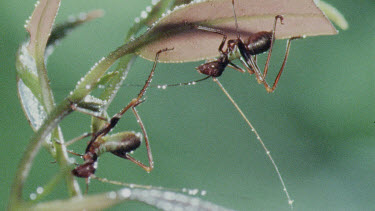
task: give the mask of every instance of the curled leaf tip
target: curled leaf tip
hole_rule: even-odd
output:
[[[314,1],[318,7],[322,10],[329,19],[339,27],[344,30],[347,30],[349,27],[349,25],[344,16],[341,12],[331,5],[323,1],[319,0],[314,0]]]

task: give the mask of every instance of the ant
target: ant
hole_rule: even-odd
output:
[[[276,26],[279,19],[281,24],[283,24],[284,17],[281,15],[275,15],[273,27],[271,31],[262,31],[252,34],[245,42],[241,38],[238,29],[238,25],[236,13],[235,11],[234,0],[232,0],[232,5],[235,23],[237,38],[232,40],[227,40],[227,36],[223,31],[205,26],[194,25],[192,26],[198,30],[215,33],[223,36],[222,42],[220,44],[218,50],[220,54],[218,58],[214,59],[196,67],[197,71],[208,76],[197,81],[201,81],[212,77],[213,79],[235,107],[255,135],[265,151],[275,170],[291,208],[293,207],[293,201],[290,196],[280,172],[268,149],[253,126],[244,113],[240,108],[217,78],[217,77],[221,76],[226,67],[230,67],[240,72],[244,73],[247,71],[250,75],[255,74],[257,80],[259,84],[263,84],[267,92],[271,93],[275,90],[285,66],[289,53],[291,41],[295,39],[303,38],[303,36],[292,37],[287,40],[286,49],[282,65],[271,87],[266,81],[266,77],[275,39]],[[267,51],[268,51],[267,59],[262,73],[257,64],[256,56]],[[242,68],[232,63],[232,60],[239,58],[245,69]],[[227,48],[223,50],[224,46],[227,41]]]
[[[84,159],[84,163],[78,166],[72,170],[72,174],[77,177],[86,178],[86,186],[87,184],[86,193],[88,188],[89,178],[94,176],[97,166],[98,157],[103,153],[108,152],[120,157],[131,161],[141,167],[146,171],[149,172],[154,168],[154,164],[148,137],[143,123],[136,109],[137,106],[143,102],[142,98],[151,82],[153,76],[158,62],[159,54],[172,49],[164,48],[166,49],[159,50],[156,54],[153,67],[143,87],[140,91],[136,98],[132,99],[123,109],[112,117],[101,129],[94,133],[87,133],[65,144],[69,145],[76,141],[89,136],[92,136],[86,148],[85,154],[81,155],[73,152],[70,153],[80,156]],[[106,136],[117,124],[120,119],[128,109],[132,110],[141,128],[144,138],[147,150],[148,160],[148,166],[142,163],[128,154],[140,146],[141,142],[141,134],[133,132],[124,132]],[[72,110],[78,110],[72,103]],[[105,118],[98,116],[94,116],[100,119],[105,120]]]
[[[237,39],[227,41],[227,47],[225,51],[223,49],[225,43],[228,37],[220,30],[203,26],[194,26],[199,30],[216,33],[222,35],[223,39],[218,49],[220,56],[215,60],[207,62],[195,68],[201,73],[215,78],[221,76],[226,67],[228,66],[240,72],[249,72],[249,74],[255,74],[257,80],[259,84],[264,84],[265,88],[268,92],[273,92],[275,89],[285,66],[289,53],[291,40],[297,39],[302,37],[293,37],[288,39],[284,59],[281,67],[272,87],[265,81],[268,72],[268,68],[272,52],[272,50],[275,40],[275,34],[277,22],[279,19],[282,25],[284,17],[281,15],[276,15],[274,20],[273,29],[270,31],[263,31],[252,34],[247,41],[242,41],[242,40],[238,31],[238,25],[234,5],[234,0],[232,0],[232,4],[236,27]],[[256,55],[266,52],[268,50],[268,55],[263,72],[262,74],[256,62]],[[240,59],[246,70],[232,63],[231,61],[238,58]]]

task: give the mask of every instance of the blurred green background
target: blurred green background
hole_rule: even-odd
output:
[[[284,178],[289,191],[295,202],[295,210],[374,210],[375,182],[374,174],[375,166],[375,87],[374,83],[375,75],[375,5],[373,0],[345,1],[327,0],[344,14],[350,25],[349,30],[340,32],[337,36],[312,37],[294,42],[286,68],[275,93],[267,94],[263,87],[257,84],[254,77],[228,69],[220,80],[248,116],[269,148]],[[207,191],[207,195],[201,198],[235,210],[288,210],[287,201],[273,167],[253,134],[218,87],[211,80],[194,86],[169,88],[165,90],[148,89],[147,100],[138,109],[148,131],[155,161],[155,168],[149,175],[136,165],[108,154],[100,159],[97,176],[125,182],[175,188],[196,188]],[[56,22],[61,22],[72,14],[99,8],[105,9],[106,14],[103,18],[93,21],[78,29],[65,39],[50,58],[48,63],[49,75],[57,102],[61,101],[74,87],[77,80],[84,75],[95,62],[123,43],[123,39],[134,20],[146,6],[150,5],[150,1],[122,0],[103,1],[95,0],[88,1],[66,0],[62,3]],[[16,92],[14,60],[17,48],[26,36],[24,24],[34,8],[34,1],[0,1],[0,31],[1,103],[0,162],[1,210],[6,207],[11,184],[19,161],[32,132],[20,107]],[[199,63],[159,64],[153,84],[182,82],[202,77],[194,69]],[[58,168],[46,151],[42,149],[34,164],[24,192],[25,197],[36,191],[37,187],[46,183]],[[90,117],[77,113],[66,118],[61,125],[66,141],[89,130]],[[125,83],[142,84],[153,63],[138,58]],[[124,86],[109,109],[111,115],[117,112],[137,94],[139,88]],[[285,41],[278,41],[271,62],[271,71],[275,75],[281,63],[285,47]],[[128,114],[120,122],[115,131],[131,130],[141,131],[132,114]],[[148,206],[135,202],[118,205],[112,210],[150,210]],[[93,180],[90,187],[90,193],[121,188]],[[66,198],[65,188],[62,183],[47,199]],[[133,156],[147,162],[144,146]],[[70,147],[79,152],[84,152],[85,141]]]

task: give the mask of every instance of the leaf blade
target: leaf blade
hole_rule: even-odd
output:
[[[152,61],[157,51],[164,48],[173,48],[175,49],[160,56],[160,62],[182,62],[203,60],[218,56],[218,48],[223,36],[213,33],[200,31],[192,27],[185,27],[188,25],[202,25],[223,30],[230,40],[236,38],[233,13],[231,1],[227,0],[212,0],[187,5],[179,7],[158,21],[150,31],[157,32],[165,32],[163,38],[153,42],[140,49],[137,53],[142,57]],[[236,14],[238,18],[239,32],[243,38],[260,31],[271,31],[275,15],[284,15],[284,25],[277,24],[276,35],[276,39],[282,39],[298,36],[334,35],[338,33],[330,22],[316,5],[313,0],[267,0],[263,1],[251,0],[241,0],[235,1]],[[170,30],[174,30],[177,28],[183,28],[180,33],[169,33]]]
[[[35,9],[30,19],[27,23],[26,28],[30,35],[30,41],[28,47],[30,54],[35,58],[36,55],[44,55],[45,48],[56,16],[60,5],[60,0],[40,0],[37,4]]]
[[[198,198],[182,194],[169,191],[165,191],[153,189],[124,188],[118,191],[113,191],[105,193],[92,195],[87,195],[81,198],[73,198],[65,200],[58,200],[47,202],[37,204],[30,209],[33,210],[93,210],[104,209],[129,200],[142,202],[144,203],[163,210],[173,210],[177,209],[182,210],[186,209],[193,210],[212,210],[225,211],[230,210],[225,208]]]

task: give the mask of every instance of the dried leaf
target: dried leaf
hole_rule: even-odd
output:
[[[214,33],[201,31],[189,26],[196,25],[202,25],[222,30],[226,33],[229,39],[235,39],[236,33],[232,5],[230,0],[210,0],[202,2],[194,2],[190,4],[179,7],[161,19],[150,29],[150,33],[154,32],[157,33],[163,32],[165,35],[138,50],[138,54],[146,59],[153,60],[156,52],[161,49],[166,48],[174,48],[174,50],[161,54],[159,58],[161,62],[181,62],[202,60],[218,56],[218,48],[223,36]],[[254,33],[261,31],[271,31],[275,15],[284,15],[284,25],[277,24],[276,35],[276,39],[282,39],[298,36],[334,35],[338,33],[330,22],[312,0],[235,0],[235,8],[241,37],[245,38]]]

